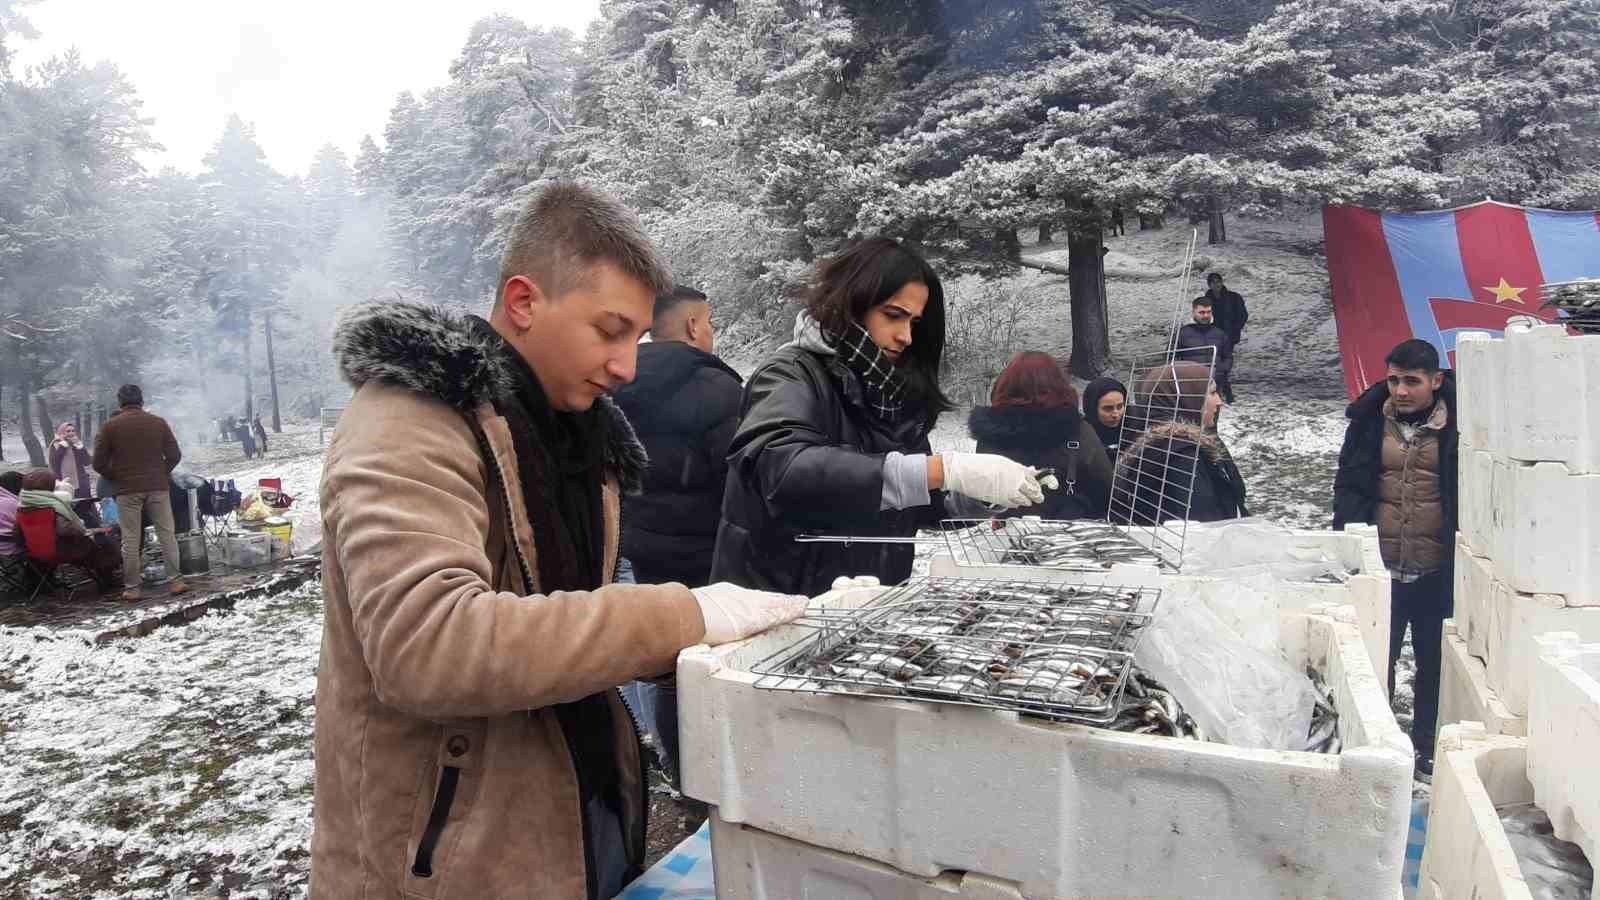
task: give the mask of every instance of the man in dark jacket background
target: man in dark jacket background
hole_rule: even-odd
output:
[[[1382,557],[1392,577],[1389,690],[1393,695],[1393,661],[1399,657],[1406,626],[1410,625],[1416,661],[1415,704],[1411,735],[1416,748],[1418,775],[1430,780],[1438,702],[1443,620],[1453,614],[1453,558],[1457,518],[1458,436],[1452,373],[1441,371],[1437,348],[1425,341],[1414,339],[1399,343],[1387,357],[1387,378],[1371,387],[1346,409],[1349,420],[1334,485],[1334,530],[1341,530],[1348,522],[1376,524]]]
[[[1214,320],[1214,303],[1209,295],[1202,295],[1192,301],[1192,322],[1183,326],[1177,337],[1177,359],[1195,362],[1203,365],[1211,361],[1211,355],[1202,349],[1208,346],[1215,348],[1213,379],[1219,391],[1228,403],[1235,401],[1230,378],[1233,362],[1233,342],[1228,335]]]
[[[622,556],[631,562],[637,582],[647,584],[676,582],[695,587],[709,583],[727,468],[726,456],[739,420],[743,387],[738,373],[713,354],[715,340],[708,297],[698,290],[680,285],[656,298],[650,330],[651,342],[639,345],[635,381],[617,389],[613,397],[634,428],[649,457],[641,493],[623,499]],[[666,772],[676,781],[679,756],[675,683],[640,682],[627,697],[658,740]]]
[[[147,511],[160,543],[172,594],[182,594],[188,589],[180,577],[179,557],[170,494],[170,474],[183,458],[175,437],[166,420],[143,410],[143,395],[139,385],[127,384],[118,389],[119,409],[97,433],[92,467],[113,484],[121,531],[125,589],[122,600],[139,601],[141,577],[140,554],[144,515]]]
[[[624,500],[622,553],[632,564],[639,584],[678,582],[692,587],[708,584],[727,468],[726,455],[739,419],[742,388],[738,373],[713,354],[714,334],[708,297],[694,288],[677,285],[671,293],[656,298],[651,325],[651,342],[639,346],[636,379],[614,394],[649,456],[641,494]]]
[[[1245,302],[1240,294],[1227,288],[1222,273],[1213,271],[1207,277],[1208,290],[1203,296],[1211,298],[1215,316],[1215,322],[1228,336],[1233,346],[1237,347],[1243,341],[1243,331],[1248,320],[1248,312]]]

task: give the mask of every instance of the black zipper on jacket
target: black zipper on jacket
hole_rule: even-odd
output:
[[[446,765],[442,770],[430,814],[421,838],[411,871],[413,875],[422,878],[432,878],[432,857],[447,822],[459,780],[460,768]]]

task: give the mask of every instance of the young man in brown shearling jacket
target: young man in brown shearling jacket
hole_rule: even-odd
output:
[[[569,182],[544,188],[522,214],[504,258],[496,302],[488,321],[412,304],[371,304],[355,308],[339,323],[334,347],[342,373],[357,390],[329,443],[322,486],[326,615],[316,702],[316,793],[310,894],[316,900],[383,898],[535,898],[554,900],[612,897],[642,869],[647,801],[638,739],[615,686],[671,671],[680,649],[738,639],[800,615],[805,600],[730,586],[615,585],[620,492],[637,487],[646,459],[631,429],[607,394],[634,377],[637,341],[649,326],[655,295],[672,287],[667,271],[632,215],[615,202]]]

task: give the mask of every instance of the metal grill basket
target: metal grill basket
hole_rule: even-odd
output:
[[[1069,585],[978,579],[920,578],[886,590],[859,609],[812,609],[806,619],[817,631],[752,665],[756,688],[919,700],[1010,710],[1051,719],[1106,725],[1114,720],[1133,665],[1134,649],[1158,602],[1160,590],[1109,585]]]
[[[958,566],[971,567],[1004,565],[1077,571],[1105,570],[1118,563],[1158,566],[1164,562],[1158,555],[1129,535],[1126,529],[1095,520],[1049,520],[1027,517],[998,519],[949,519],[942,522],[942,533],[952,559]]]

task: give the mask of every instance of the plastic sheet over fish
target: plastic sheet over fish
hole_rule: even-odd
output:
[[[818,632],[753,665],[759,688],[851,693],[1003,708],[1049,717],[1105,724],[1117,716],[1120,695],[1132,669],[1131,656],[1139,634],[1156,606],[1159,590],[1105,585],[1066,585],[974,579],[926,578],[890,590],[859,610],[813,610],[806,619]]]
[[[1548,815],[1532,803],[1505,804],[1496,808],[1530,894],[1536,900],[1589,900],[1594,879],[1592,865],[1577,845],[1556,838]]]

